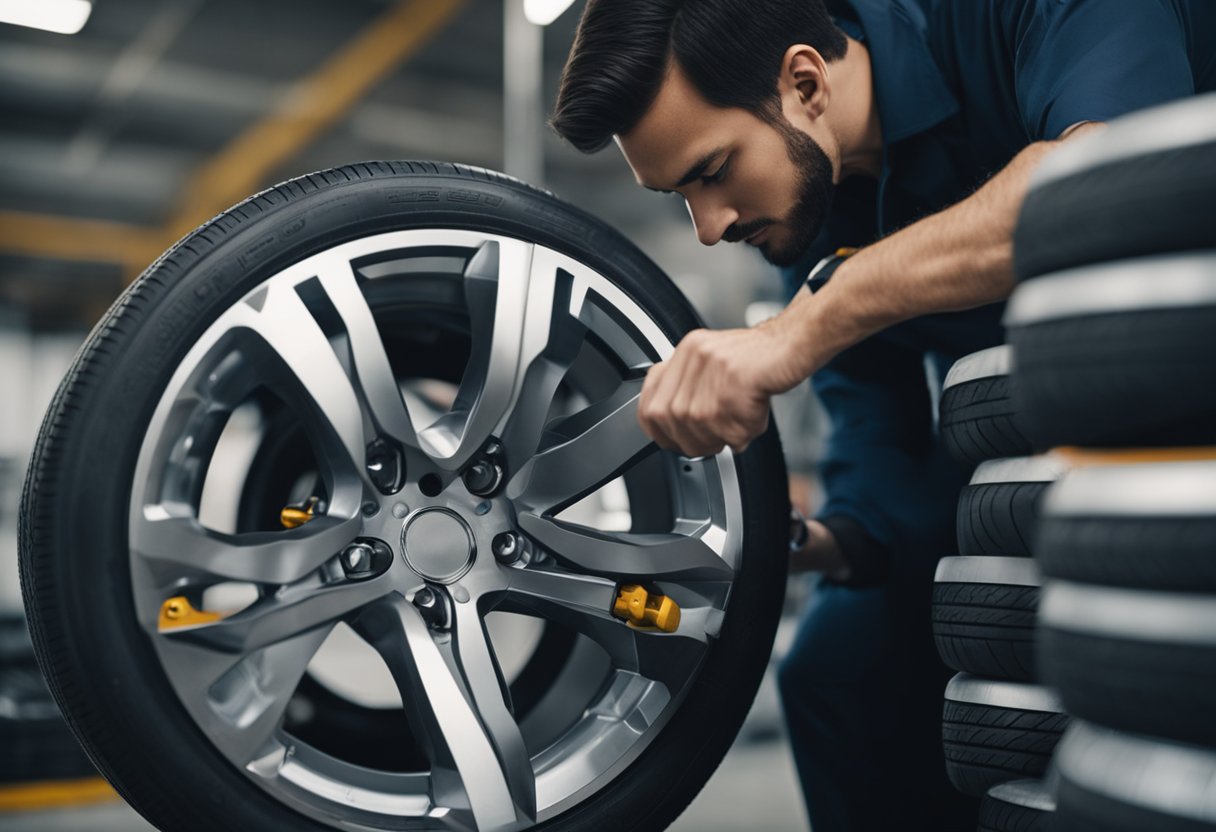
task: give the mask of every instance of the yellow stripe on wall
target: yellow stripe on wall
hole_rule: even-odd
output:
[[[1109,449],[1087,448],[1071,446],[1064,446],[1053,449],[1051,453],[1059,458],[1069,467],[1088,467],[1212,460],[1216,460],[1216,446]]]

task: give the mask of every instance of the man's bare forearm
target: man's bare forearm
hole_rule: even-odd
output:
[[[832,281],[812,298],[807,290],[800,292],[783,315],[772,321],[804,346],[809,375],[841,351],[886,328],[923,315],[969,309],[1008,298],[1014,287],[1012,234],[1035,167],[1060,141],[1032,143],[972,195],[947,209],[919,221],[855,254],[838,269]]]
[[[804,289],[783,313],[755,327],[714,332],[698,330],[688,334],[677,346],[671,357],[649,369],[639,401],[638,418],[643,431],[662,447],[694,456],[715,454],[728,445],[739,453],[768,426],[770,398],[799,384],[844,349],[892,325],[928,314],[962,310],[1002,300],[1014,289],[1012,233],[1035,167],[1059,142],[1031,144],[974,194],[951,208],[913,224],[853,256],[838,269],[832,282],[814,296]]]

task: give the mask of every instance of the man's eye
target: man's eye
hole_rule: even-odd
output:
[[[701,177],[701,179],[704,184],[713,184],[720,183],[725,177],[729,166],[729,162],[724,162],[714,174]]]

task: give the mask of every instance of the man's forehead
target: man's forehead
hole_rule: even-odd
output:
[[[645,186],[658,189],[671,189],[697,161],[714,146],[715,138],[711,135],[718,127],[719,121],[728,111],[710,105],[674,64],[667,72],[654,101],[636,125],[628,132],[614,137],[639,183]]]

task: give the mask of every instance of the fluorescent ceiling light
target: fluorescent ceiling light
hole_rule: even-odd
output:
[[[536,25],[545,26],[551,23],[572,5],[573,0],[523,0],[524,12],[528,21]]]
[[[40,29],[63,34],[75,34],[81,30],[90,15],[92,7],[90,0],[0,0],[0,22]]]

